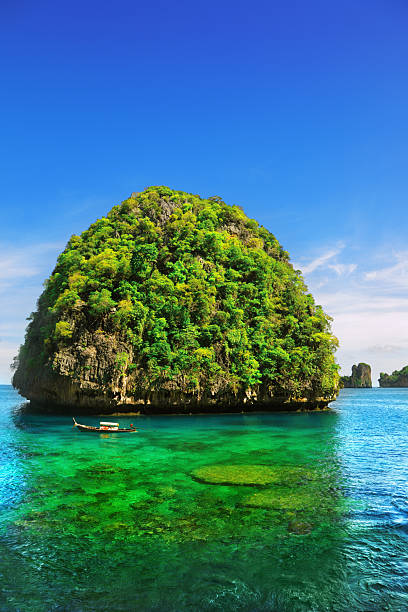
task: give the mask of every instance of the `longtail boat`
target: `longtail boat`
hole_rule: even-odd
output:
[[[76,427],[81,431],[91,432],[96,433],[107,433],[111,432],[118,433],[132,433],[137,431],[136,427],[133,426],[133,424],[130,424],[130,428],[120,428],[119,423],[105,422],[101,422],[99,427],[84,425],[77,423],[73,416],[74,427]]]

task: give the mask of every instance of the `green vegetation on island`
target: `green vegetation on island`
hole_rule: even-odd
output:
[[[380,387],[408,387],[408,365],[399,370],[393,371],[391,375],[383,372],[380,373],[379,383]]]
[[[166,410],[171,412],[265,407],[283,405],[310,408],[322,407],[337,396],[339,384],[338,368],[334,358],[337,342],[330,329],[330,319],[309,293],[299,272],[293,269],[288,254],[269,231],[245,215],[241,208],[225,204],[219,197],[204,198],[165,187],[150,187],[122,202],[80,235],[71,237],[39,299],[37,311],[31,314],[25,340],[17,359],[13,385],[28,399],[113,412],[120,405],[136,406],[141,410]]]
[[[370,365],[365,363],[360,363],[357,365],[352,365],[352,372],[351,376],[341,376],[341,383],[344,388],[372,388],[371,369]]]

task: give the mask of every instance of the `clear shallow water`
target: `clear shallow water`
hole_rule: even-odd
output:
[[[408,610],[408,389],[343,390],[332,412],[311,414],[121,417],[122,426],[136,421],[141,430],[136,434],[92,435],[73,430],[71,417],[31,414],[21,410],[22,400],[9,386],[0,387],[0,610],[42,611],[153,610],[349,611]],[[210,480],[235,480],[241,484],[211,484]],[[96,419],[81,417],[81,422],[96,423]]]

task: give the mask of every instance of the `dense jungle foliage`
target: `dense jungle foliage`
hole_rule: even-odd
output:
[[[227,205],[217,196],[208,199],[160,186],[148,188],[114,207],[107,216],[98,220],[79,236],[73,235],[62,253],[38,303],[38,311],[33,314],[19,358],[21,368],[52,366],[55,353],[71,344],[80,342],[83,328],[125,339],[130,350],[116,355],[116,366],[125,376],[143,377],[146,384],[155,389],[170,381],[190,393],[216,393],[221,389],[233,393],[262,388],[269,393],[293,397],[328,397],[337,391],[339,378],[334,356],[337,342],[330,330],[330,321],[307,290],[299,272],[293,269],[287,254],[269,231],[245,215],[241,208]]]
[[[408,387],[408,365],[399,370],[400,371],[396,370],[389,374],[382,372],[381,371],[379,381],[380,387]]]

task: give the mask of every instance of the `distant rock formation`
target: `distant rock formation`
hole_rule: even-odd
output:
[[[340,378],[344,388],[372,388],[371,370],[371,366],[365,363],[360,363],[357,365],[352,365],[352,372],[351,376],[344,376]]]
[[[403,367],[400,371],[396,370],[390,375],[386,373],[381,372],[380,374],[379,383],[380,387],[408,387],[408,365]]]

